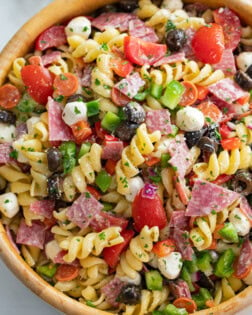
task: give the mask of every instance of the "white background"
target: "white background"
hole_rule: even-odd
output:
[[[16,314],[21,315],[60,315],[61,313],[55,310],[41,300],[30,291],[20,282],[15,277],[5,266],[1,260],[0,263],[0,303],[1,301],[0,312],[1,315],[12,315]],[[0,0],[0,19],[1,23],[0,30],[0,51],[15,32],[24,22],[41,8],[50,2],[50,0]],[[252,307],[239,313],[239,315],[248,315],[252,314]]]

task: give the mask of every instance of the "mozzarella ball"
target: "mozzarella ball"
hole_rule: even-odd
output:
[[[232,210],[229,215],[229,220],[234,226],[238,234],[238,235],[243,236],[247,235],[249,233],[250,229],[250,223],[248,219],[239,208],[236,208]]]
[[[162,4],[162,8],[169,9],[167,10],[173,11],[178,10],[183,8],[183,2],[180,0],[163,0]]]
[[[144,183],[141,177],[138,176],[130,179],[129,179],[128,183],[129,189],[129,193],[125,196],[126,198],[129,202],[133,202],[135,198],[135,197],[138,193],[144,186]]]
[[[73,19],[69,22],[65,29],[66,35],[69,36],[78,35],[85,39],[88,39],[91,33],[91,22],[85,17],[80,16]]]
[[[52,260],[53,262],[55,258],[62,250],[59,246],[56,240],[53,240],[49,242],[45,245],[45,253],[48,259]]]
[[[18,212],[19,210],[19,206],[18,202],[17,197],[14,193],[10,192],[8,193],[6,193],[0,196],[0,210],[5,216],[9,218],[13,218]]]
[[[251,64],[252,66],[252,52],[243,52],[239,54],[236,59],[238,68],[243,71],[246,71]]]
[[[64,109],[62,114],[62,118],[66,124],[70,126],[80,121],[87,120],[87,108],[86,103],[80,101],[77,101],[73,102],[67,103]]]
[[[178,127],[182,130],[187,131],[196,131],[202,129],[204,125],[204,117],[203,113],[199,110],[190,106],[187,106],[177,112],[176,119],[176,123]]]
[[[16,129],[14,125],[9,125],[2,123],[0,123],[0,131],[1,129],[0,138],[0,143],[5,143],[12,142],[15,137],[16,133]]]
[[[180,253],[178,252],[173,252],[167,256],[164,257],[160,257],[158,260],[158,267],[163,276],[170,280],[175,279],[178,277],[182,268],[182,257]]]
[[[141,278],[140,274],[137,273],[136,277],[133,279],[129,277],[125,276],[118,276],[117,274],[117,278],[118,278],[122,281],[128,283],[136,285],[140,285],[141,283]]]
[[[28,131],[28,134],[33,134],[34,130],[33,126],[40,121],[40,118],[38,117],[33,117],[29,118],[26,122],[27,127]]]

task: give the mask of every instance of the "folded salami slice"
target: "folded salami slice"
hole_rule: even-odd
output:
[[[12,152],[12,148],[10,143],[2,143],[4,144],[0,144],[0,164],[5,164],[10,162],[11,160],[10,153]]]
[[[121,158],[121,154],[123,150],[124,146],[122,141],[109,141],[103,146],[102,155],[102,159],[111,159],[115,161],[119,160]]]
[[[242,276],[247,270],[249,268],[252,266],[252,243],[248,238],[243,244],[241,249],[240,256],[239,256],[236,268],[236,276]]]
[[[241,209],[250,221],[251,223],[252,221],[252,210],[247,200],[244,196],[242,196],[240,204],[240,207]]]
[[[191,295],[189,287],[186,281],[182,280],[183,279],[179,279],[175,281],[169,281],[169,287],[173,296],[176,298],[184,297],[189,298],[191,298]]]
[[[101,31],[103,31],[108,27],[112,27],[117,28],[122,32],[127,31],[129,27],[129,22],[134,19],[136,19],[136,15],[131,14],[127,13],[123,13],[107,12],[109,13],[104,13],[97,17],[92,21],[92,26],[95,27]]]
[[[127,76],[127,77],[118,82],[115,86],[115,88],[121,92],[123,94],[131,99],[138,93],[139,89],[145,85],[145,81],[141,79],[141,78],[138,72],[136,72],[132,74]]]
[[[171,236],[174,240],[176,245],[176,247],[181,254],[183,259],[188,260],[192,260],[192,256],[194,252],[191,245],[189,238],[189,232],[176,227],[171,231]]]
[[[43,66],[46,66],[58,61],[61,57],[61,53],[58,51],[55,51],[48,53],[42,56],[41,58]]]
[[[165,109],[160,109],[162,110],[152,110],[147,112],[146,117],[146,123],[147,127],[150,132],[154,132],[154,131],[158,130],[162,133],[160,134],[166,135],[170,134],[172,131],[171,123],[170,119],[170,115],[169,111]]]
[[[52,214],[55,207],[55,202],[51,200],[38,200],[34,202],[30,205],[30,211],[38,215],[41,215],[45,217],[46,218],[50,219],[52,218]]]
[[[199,216],[204,216],[208,215],[213,212],[215,213],[221,211],[229,206],[240,197],[240,194],[225,188],[209,182],[197,179],[194,184],[192,192],[192,196],[188,204],[186,211],[186,215],[194,217]]]
[[[85,228],[90,225],[90,223],[96,215],[100,213],[100,212],[103,207],[103,205],[96,200],[90,193],[86,192],[85,192],[81,194],[79,198],[75,200],[73,204],[68,208],[66,214],[67,218],[81,228]]]
[[[65,262],[63,258],[68,252],[63,250],[61,251],[57,254],[53,260],[54,263],[59,264],[65,264],[74,266],[79,267],[80,265],[78,258],[77,260],[76,258],[73,262],[69,263]]]
[[[134,19],[129,21],[129,35],[132,36],[139,38],[145,41],[148,41],[154,43],[158,42],[159,39],[155,32],[153,28],[146,26],[144,22],[138,18]]]
[[[101,211],[100,213],[93,218],[90,224],[90,225],[95,232],[99,232],[103,230],[112,226],[122,227],[122,230],[125,230],[129,222],[124,218],[120,218],[110,214],[106,212]]]
[[[125,285],[124,281],[123,283],[119,278],[115,278],[109,282],[104,286],[101,288],[101,292],[105,295],[106,299],[106,301],[114,307],[117,307],[119,304],[116,300],[122,289]]]
[[[18,229],[17,234],[16,242],[19,244],[23,244],[25,245],[37,247],[41,249],[45,248],[44,247],[46,231],[46,227],[45,226],[42,222],[38,221],[33,221],[33,222],[32,226],[30,226],[26,225],[25,220],[22,220]]]
[[[181,210],[183,211],[173,211],[170,218],[169,223],[169,227],[176,227],[180,229],[186,229],[188,227],[189,221],[189,217],[185,215],[185,211]]]
[[[178,62],[181,62],[185,60],[185,52],[178,52],[180,53],[176,53],[169,56],[165,56],[160,59],[156,62],[155,62],[153,66],[156,67],[160,66],[164,64],[170,64]]]
[[[221,61],[217,64],[214,64],[213,67],[216,71],[218,69],[223,71],[226,74],[224,75],[230,76],[234,75],[236,73],[236,69],[235,60],[232,50],[233,49],[225,49],[223,53]]]
[[[63,111],[60,104],[56,102],[50,97],[49,96],[47,105],[48,111],[48,115],[49,135],[49,141],[66,141],[73,140],[74,138],[71,130],[65,123],[62,118],[62,111]]]

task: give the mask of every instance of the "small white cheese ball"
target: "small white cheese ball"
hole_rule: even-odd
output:
[[[87,108],[86,103],[76,101],[74,102],[67,103],[64,109],[62,114],[62,118],[66,124],[70,126],[80,121],[85,120],[86,122],[87,118]]]
[[[17,197],[14,193],[10,192],[8,193],[6,193],[0,196],[0,210],[5,216],[9,218],[13,218],[18,212],[19,211],[19,207]]]
[[[187,106],[177,112],[176,119],[176,123],[178,127],[182,130],[187,131],[196,131],[202,129],[204,125],[204,117],[203,113],[199,110],[190,106]]]
[[[239,54],[236,59],[238,68],[243,71],[246,71],[248,68],[252,63],[252,52],[243,52]]]
[[[0,136],[0,143],[5,143],[12,142],[15,137],[16,133],[16,129],[14,125],[9,125],[2,123],[0,123],[0,131],[1,129]]]
[[[29,118],[26,122],[28,133],[29,134],[33,134],[34,129],[33,126],[40,121],[40,118],[38,117],[34,117],[36,116]]]
[[[178,10],[183,8],[183,2],[180,0],[163,0],[162,4],[162,8],[169,9],[167,10],[173,11]]]
[[[236,208],[232,210],[229,215],[229,220],[234,226],[238,234],[238,235],[243,236],[247,235],[249,233],[250,229],[250,223],[248,219],[239,208]]]
[[[117,279],[118,277],[121,281],[136,285],[140,285],[141,283],[141,278],[140,274],[137,273],[136,277],[133,279],[129,277],[125,276],[118,276],[117,274]]]
[[[158,260],[158,267],[163,276],[170,280],[174,279],[178,277],[182,268],[182,257],[180,253],[178,252],[173,252],[167,256],[164,257],[160,257]]]
[[[247,275],[246,277],[242,279],[247,285],[252,285],[252,270],[251,268],[249,275],[248,273],[248,277]]]
[[[45,253],[48,259],[51,259],[49,260],[54,261],[55,258],[62,250],[59,246],[56,240],[53,240],[49,242],[45,245]]]
[[[125,196],[126,198],[129,202],[133,202],[135,198],[135,197],[138,193],[144,186],[144,183],[141,177],[137,176],[136,177],[129,179],[128,183],[129,189],[129,193]]]
[[[66,35],[69,36],[78,35],[85,39],[88,39],[91,33],[91,22],[85,17],[79,16],[81,17],[77,17],[71,20],[66,27],[65,30]]]
[[[150,259],[148,263],[150,266],[156,269],[158,269],[158,256],[152,252],[151,251],[149,255]]]

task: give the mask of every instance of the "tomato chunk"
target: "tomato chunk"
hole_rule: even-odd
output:
[[[37,65],[33,64],[35,65],[29,65],[25,66],[22,68],[21,73],[22,79],[25,85],[28,89],[28,92],[32,98],[40,104],[45,105],[47,102],[49,96],[52,96],[53,92],[53,86],[52,78],[49,71],[45,68],[41,66]]]
[[[192,41],[192,47],[196,57],[202,62],[212,64],[216,64],[220,62],[225,48],[224,43],[224,36],[222,26],[213,23],[206,26],[201,27],[195,34]]]
[[[120,59],[121,58],[112,58],[110,64],[111,62],[111,67],[114,72],[121,77],[125,77],[131,73],[133,69],[133,66],[129,61]]]
[[[124,242],[120,244],[110,247],[105,248],[103,251],[103,257],[106,262],[111,268],[115,268],[119,262],[121,253],[128,247],[130,241],[133,237],[134,235],[134,231],[130,230],[126,230],[126,231],[121,232],[121,236],[124,238]]]
[[[219,130],[220,130],[220,134],[223,139],[228,138],[230,134],[232,131],[226,124],[221,124]]]
[[[104,139],[106,135],[109,135],[106,130],[101,127],[101,121],[97,122],[95,122],[95,132],[98,138],[100,139]]]
[[[181,298],[177,298],[173,303],[177,308],[185,308],[188,313],[193,313],[197,310],[197,306],[194,300],[186,297],[179,297]]]
[[[68,42],[67,41],[67,40],[65,32],[65,27],[63,26],[53,26],[47,29],[38,36],[36,40],[35,45],[36,50],[42,51],[49,48],[53,47],[57,47],[63,45]]]
[[[194,83],[187,81],[185,81],[181,83],[185,88],[185,90],[180,100],[179,105],[184,106],[189,106],[195,103],[195,102],[198,98],[198,91]]]
[[[13,85],[11,84],[6,84],[0,87],[0,106],[6,109],[10,109],[16,106],[18,103],[21,97],[19,90]]]
[[[145,64],[152,65],[166,54],[167,50],[167,46],[162,44],[157,44],[145,41],[141,39],[131,36],[126,36],[124,39],[124,50],[126,58],[127,59],[133,63],[139,65],[143,65]]]
[[[69,96],[70,96],[76,92],[78,88],[79,84],[78,78],[73,74],[71,73],[66,73],[56,76],[56,77],[53,84],[58,95]]]
[[[140,191],[136,196],[132,205],[132,216],[134,220],[136,230],[139,231],[146,225],[149,227],[157,226],[161,229],[165,227],[167,223],[167,220],[164,208],[161,200],[157,193],[154,185],[146,184]]]
[[[80,144],[85,140],[92,134],[92,130],[90,127],[88,122],[86,121],[80,121],[71,126],[72,131],[75,138],[77,144]]]
[[[89,184],[86,188],[88,192],[92,194],[94,197],[95,198],[98,200],[101,198],[101,194],[98,190],[91,186]]]
[[[234,175],[230,175],[222,174],[223,175],[219,175],[216,180],[212,181],[213,184],[222,185],[227,182],[234,177],[232,176]]]
[[[231,138],[221,140],[221,144],[224,150],[228,150],[239,149],[241,145],[241,140],[239,138],[235,137]]]
[[[71,265],[63,264],[59,266],[55,275],[56,280],[61,281],[70,281],[74,279],[78,276],[79,272],[79,268],[75,266]]]
[[[164,257],[168,255],[175,250],[176,246],[175,247],[175,242],[171,239],[166,239],[168,240],[160,241],[154,244],[152,251],[158,256],[160,257]]]
[[[115,174],[115,170],[117,162],[118,161],[111,160],[113,159],[108,159],[106,162],[105,167],[105,169],[110,175],[114,175]]]

